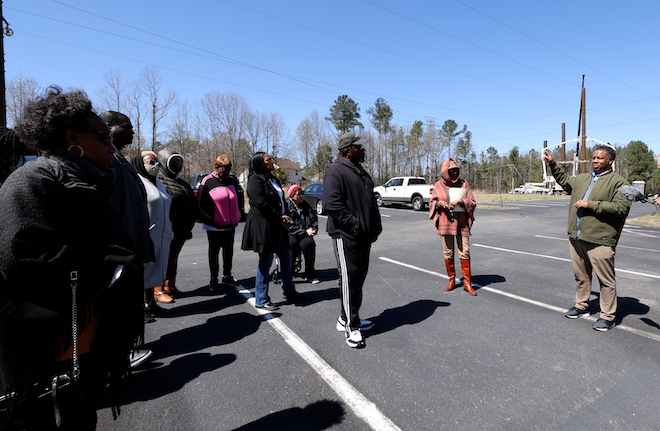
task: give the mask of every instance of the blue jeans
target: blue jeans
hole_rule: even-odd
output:
[[[270,301],[268,294],[268,284],[270,280],[270,269],[273,259],[273,253],[259,253],[259,259],[255,283],[255,301],[257,306],[262,306]],[[288,235],[283,229],[280,241],[279,246],[276,252],[280,260],[280,269],[282,282],[281,285],[285,295],[287,295],[295,292],[295,287],[292,280],[292,256],[290,247],[288,241]]]

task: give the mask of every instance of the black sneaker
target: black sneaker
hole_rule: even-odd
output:
[[[255,305],[255,308],[260,309],[261,309],[268,311],[275,311],[279,309],[280,308],[276,305],[270,302],[268,302],[262,305]]]
[[[239,285],[239,282],[230,275],[224,275],[222,279],[221,284],[230,286],[235,287]]]
[[[575,319],[580,317],[581,315],[585,314],[589,314],[588,310],[584,309],[586,310],[579,309],[576,307],[572,307],[572,308],[568,310],[565,314],[566,317],[571,319]]]
[[[610,330],[616,326],[616,324],[614,321],[610,321],[600,318],[592,325],[592,329],[603,332]]]
[[[218,292],[220,289],[217,279],[212,279],[209,284],[208,287],[211,292]]]

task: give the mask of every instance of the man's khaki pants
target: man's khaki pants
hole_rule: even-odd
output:
[[[577,293],[575,307],[583,310],[587,309],[592,285],[592,271],[596,273],[600,286],[600,317],[609,321],[614,321],[617,308],[616,286],[614,264],[615,248],[571,239],[569,249],[576,282]]]

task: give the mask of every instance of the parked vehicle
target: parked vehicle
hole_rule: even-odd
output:
[[[412,204],[413,209],[417,211],[423,210],[430,200],[433,186],[427,183],[426,179],[421,177],[396,177],[391,179],[381,186],[375,187],[374,191],[377,203],[381,206],[387,203]]]
[[[510,193],[533,194],[552,194],[554,190],[549,187],[545,187],[545,183],[526,183],[514,189]],[[563,191],[563,189],[557,184],[558,189],[557,192]]]
[[[323,183],[313,183],[304,188],[304,193],[303,200],[307,202],[313,209],[314,207],[318,215],[323,214],[323,206],[322,197],[323,187]]]
[[[204,178],[210,174],[210,172],[205,172],[207,173],[199,173],[193,176],[189,184],[190,184],[193,191],[194,191],[195,195],[197,195],[197,191],[200,184],[203,179]]]

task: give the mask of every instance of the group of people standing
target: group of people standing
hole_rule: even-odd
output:
[[[16,128],[24,142],[46,154],[9,175],[0,189],[0,377],[0,429],[96,429],[96,406],[101,389],[109,382],[113,412],[118,412],[121,381],[132,365],[145,361],[152,352],[138,349],[144,338],[144,324],[163,312],[156,302],[167,303],[184,294],[176,286],[178,257],[199,216],[207,233],[211,291],[239,284],[232,274],[234,231],[243,216],[243,198],[228,155],[216,158],[213,172],[202,180],[196,196],[180,175],[185,162],[180,153],[143,151],[128,161],[120,151],[134,139],[131,123],[127,115],[110,111],[97,115],[83,92],[64,92],[52,86],[45,96],[29,103]],[[366,347],[363,332],[373,328],[373,323],[360,317],[364,283],[368,272],[371,247],[383,230],[372,179],[363,167],[366,140],[349,131],[339,136],[337,157],[326,171],[322,199],[328,216],[326,231],[331,236],[339,275],[340,308],[336,326],[352,349]],[[604,332],[614,326],[616,295],[614,276],[614,250],[631,204],[615,192],[626,181],[611,171],[615,152],[600,146],[594,150],[592,174],[569,178],[559,169],[549,153],[543,154],[558,182],[572,195],[568,232],[577,287],[576,305],[565,313],[571,319],[587,313],[593,269],[601,282],[601,317],[593,328]],[[255,282],[255,307],[270,312],[279,308],[268,297],[269,272],[275,254],[279,259],[284,297],[293,303],[304,299],[293,284],[292,254],[303,254],[307,281],[317,283],[315,264],[318,216],[303,200],[303,189],[292,184],[286,192],[274,174],[274,159],[266,152],[256,152],[250,160],[247,190],[250,206],[240,247],[258,254]],[[451,157],[442,164],[441,179],[434,185],[429,213],[441,241],[448,278],[447,291],[455,289],[454,243],[458,249],[465,291],[476,296],[471,277],[469,240],[476,203],[468,182],[460,177],[460,166]],[[222,250],[222,276],[219,259]]]

